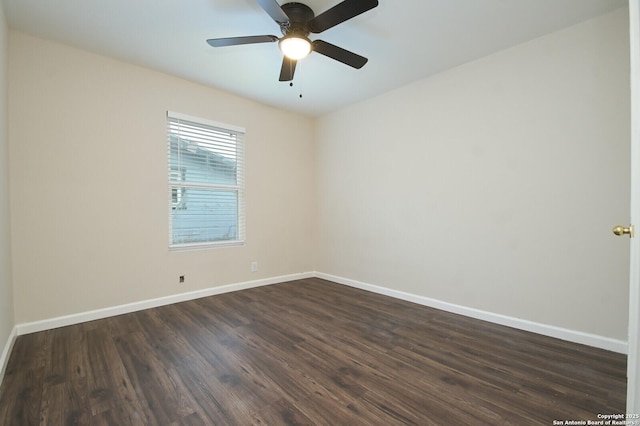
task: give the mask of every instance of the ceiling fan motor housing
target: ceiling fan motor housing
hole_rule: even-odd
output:
[[[291,2],[282,5],[281,7],[290,20],[287,24],[281,24],[281,30],[283,35],[294,34],[306,37],[311,32],[307,24],[307,23],[315,17],[313,10],[308,6],[304,4],[296,2]]]

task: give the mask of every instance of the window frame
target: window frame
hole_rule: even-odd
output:
[[[168,167],[167,181],[168,195],[168,246],[171,251],[213,248],[245,245],[245,151],[245,136],[246,132],[244,128],[167,110],[166,117],[167,157]],[[205,127],[212,127],[219,131],[228,132],[235,135],[236,175],[236,184],[216,183],[190,182],[186,176],[186,167],[179,159],[177,168],[172,159],[171,136],[177,134],[172,131],[172,126],[179,125],[180,121],[187,122],[191,125],[201,125]],[[207,191],[229,191],[237,193],[236,238],[232,239],[174,243],[173,223],[174,219],[173,214],[177,211],[189,209],[185,204],[181,204],[189,188]]]

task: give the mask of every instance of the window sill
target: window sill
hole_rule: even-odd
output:
[[[185,251],[227,247],[244,246],[246,241],[242,240],[234,240],[232,241],[210,242],[197,243],[175,244],[169,245],[169,251]]]

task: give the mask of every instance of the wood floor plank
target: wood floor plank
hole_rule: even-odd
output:
[[[279,425],[283,424],[288,425],[313,426],[315,423],[307,417],[291,403],[287,399],[283,397],[258,412],[253,416],[252,423],[256,425]]]
[[[139,398],[134,389],[128,374],[118,353],[115,341],[120,337],[113,338],[110,329],[114,321],[108,319],[101,322],[105,328],[98,327],[87,333],[87,341],[88,349],[86,362],[90,366],[87,375],[88,394],[93,417],[108,419],[112,418],[117,419],[122,424],[155,424],[155,419],[145,399]],[[118,321],[122,321],[121,317]]]
[[[45,332],[34,335],[31,339],[17,339],[10,357],[3,382],[0,388],[0,424],[7,425],[24,425],[39,424],[39,420],[42,401],[42,395],[44,391],[45,369],[45,358],[51,346],[51,332]],[[8,388],[12,391],[2,391]]]
[[[557,419],[597,420],[597,413],[623,413],[626,395],[626,356],[484,322],[322,280],[311,278],[234,292],[18,337],[15,343],[0,390],[0,425],[78,424],[109,425],[419,425],[486,424],[550,425]]]

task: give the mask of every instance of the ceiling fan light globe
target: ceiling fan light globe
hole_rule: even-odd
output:
[[[309,40],[305,38],[299,37],[283,37],[279,42],[279,46],[284,55],[293,60],[297,60],[302,59],[308,55],[311,51],[311,44]]]

